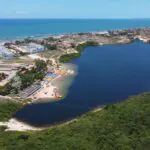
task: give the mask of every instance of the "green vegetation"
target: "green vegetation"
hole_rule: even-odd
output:
[[[4,130],[8,128],[5,126],[0,126],[0,133],[4,131],[6,131]]]
[[[0,73],[0,81],[4,80],[8,75],[4,73]]]
[[[103,110],[91,112],[68,124],[61,125],[41,131],[35,132],[5,132],[1,131],[0,136],[0,145],[1,149],[7,150],[20,150],[18,149],[27,150],[72,150],[150,150],[150,94],[145,94],[145,95],[133,97],[126,101],[119,104],[105,106]]]
[[[20,107],[21,109],[21,103],[13,102],[9,101],[5,102],[3,99],[3,102],[0,102],[0,121],[7,121],[12,117],[12,113],[13,115]]]
[[[15,42],[16,45],[19,45],[25,42],[17,40]]]
[[[49,37],[44,40],[52,41],[56,41],[57,40],[53,37]]]
[[[44,45],[47,50],[56,50],[57,48],[57,46],[55,45],[46,44]]]
[[[61,56],[59,60],[62,64],[63,63],[71,61],[72,59],[80,57],[80,53],[74,53],[70,54],[66,54]]]
[[[23,40],[16,40],[15,43],[17,45],[24,44],[28,44],[32,42],[36,42],[37,41],[31,38],[26,38]]]
[[[71,61],[72,59],[80,57],[81,54],[86,47],[91,46],[93,46],[100,45],[96,42],[92,41],[88,41],[82,44],[79,44],[76,48],[76,49],[78,52],[79,53],[66,54],[61,56],[59,60],[62,64],[63,63]]]
[[[30,54],[28,52],[24,52],[20,51],[19,54],[20,56],[24,56]]]
[[[45,62],[42,60],[36,60],[35,63],[35,67],[34,67],[29,70],[25,68],[24,68],[19,72],[18,73],[16,77],[11,81],[3,87],[0,87],[0,93],[1,95],[16,94],[21,90],[25,89],[26,88],[35,82],[39,80],[42,80],[44,77],[47,70],[47,66],[46,62]]]
[[[77,51],[81,53],[84,49],[85,48],[89,46],[95,46],[100,45],[96,42],[92,41],[88,41],[82,44],[79,44],[76,49],[77,49]]]
[[[4,86],[0,86],[0,95],[6,95],[10,94],[12,88],[11,87],[11,83],[8,83]]]
[[[35,63],[35,67],[34,67],[30,70],[26,70],[26,69],[19,72],[18,75],[20,77],[21,81],[21,90],[22,90],[29,86],[33,83],[38,80],[42,80],[44,77],[47,70],[47,66],[46,62],[45,62],[41,60],[36,60]]]

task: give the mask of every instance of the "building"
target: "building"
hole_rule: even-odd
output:
[[[1,45],[0,48],[0,57],[3,58],[12,58],[14,55],[10,50]]]
[[[43,46],[39,44],[34,43],[31,43],[23,45],[19,46],[16,46],[16,45],[13,47],[20,51],[24,53],[31,53],[29,54],[41,52],[45,50],[44,46]]]
[[[12,80],[16,75],[17,72],[19,72],[17,71],[23,67],[25,67],[25,65],[17,64],[10,64],[0,63],[0,73],[3,73],[7,75],[7,78],[6,78],[0,82],[0,86],[4,86]]]
[[[41,88],[41,85],[37,83],[34,83],[34,84],[25,89],[19,93],[19,96],[22,98],[27,98],[36,92]]]

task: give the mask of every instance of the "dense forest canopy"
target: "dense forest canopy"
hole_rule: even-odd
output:
[[[104,109],[90,112],[83,116],[68,124],[59,125],[55,127],[47,129],[43,131],[33,132],[4,132],[2,127],[0,133],[0,147],[4,150],[20,150],[18,149],[27,150],[31,149],[36,150],[47,150],[45,149],[52,150],[149,150],[150,148],[150,94],[142,94],[144,95],[129,98],[128,100],[119,104],[105,106]],[[7,107],[2,106],[6,108],[6,112],[4,111],[1,116],[0,119],[3,119],[2,115],[8,116],[4,113],[8,113]],[[11,110],[14,112],[14,109]]]

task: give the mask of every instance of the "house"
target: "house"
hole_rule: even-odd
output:
[[[5,46],[0,46],[0,57],[4,58],[2,57],[8,58],[12,58],[14,55],[9,49],[4,47]]]

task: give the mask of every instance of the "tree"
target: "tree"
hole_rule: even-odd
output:
[[[57,46],[55,45],[45,44],[46,49],[51,50],[56,50],[57,48]]]
[[[16,40],[15,43],[17,45],[21,44],[23,42]]]
[[[11,43],[6,42],[4,45],[6,48],[10,48]]]
[[[36,71],[39,72],[45,73],[47,70],[47,65],[45,61],[38,59],[36,61],[35,59]]]
[[[16,78],[15,76],[12,82],[12,85],[11,86],[13,91],[11,92],[14,93],[18,93],[20,91],[22,83],[20,76],[16,76]]]
[[[56,41],[56,39],[52,37],[47,38],[48,41]]]

